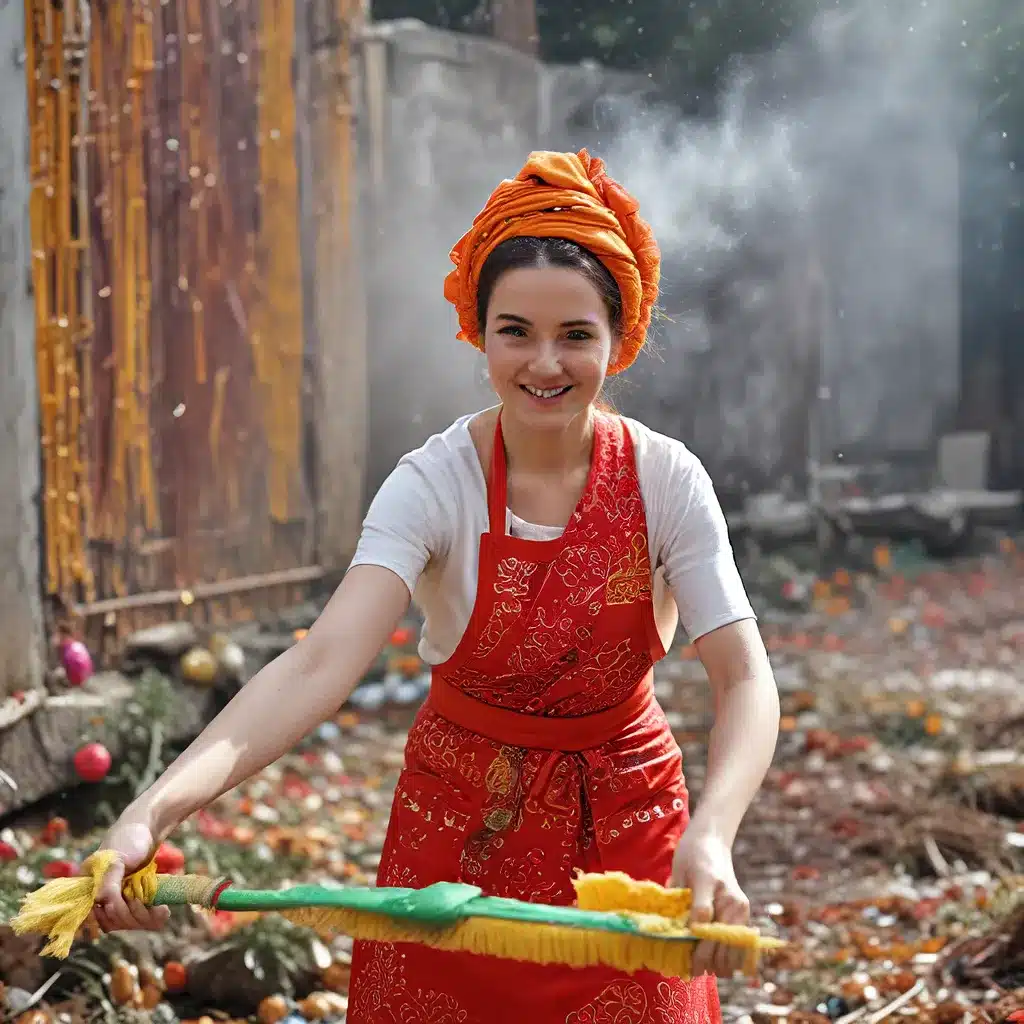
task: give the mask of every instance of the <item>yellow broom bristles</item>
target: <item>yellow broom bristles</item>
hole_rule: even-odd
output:
[[[325,938],[346,935],[354,938],[392,943],[410,942],[445,951],[470,953],[542,964],[558,964],[572,967],[605,966],[628,972],[651,970],[673,977],[689,978],[693,943],[668,941],[627,934],[587,930],[564,926],[515,922],[486,918],[470,918],[456,925],[437,929],[405,923],[374,913],[326,908],[299,908],[282,912],[293,923],[310,928]]]
[[[782,941],[761,936],[755,928],[729,925],[688,923],[693,894],[687,889],[668,889],[648,881],[637,881],[622,873],[612,872],[601,874],[580,874],[574,881],[579,909],[620,913],[628,917],[646,934],[637,935],[544,924],[515,922],[482,917],[470,918],[454,926],[438,928],[401,922],[377,913],[334,908],[297,908],[281,912],[291,921],[328,937],[343,935],[371,941],[415,943],[446,951],[457,951],[544,964],[559,964],[572,967],[604,966],[631,973],[642,969],[685,979],[690,977],[694,942],[665,940],[691,939],[716,941],[745,950],[744,974],[755,974],[761,950],[781,947]]]

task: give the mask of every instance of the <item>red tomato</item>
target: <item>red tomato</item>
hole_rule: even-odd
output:
[[[155,856],[155,864],[158,874],[171,874],[184,869],[185,859],[183,852],[172,844],[164,842],[160,844]]]
[[[85,782],[98,782],[105,778],[111,768],[112,760],[110,753],[103,745],[97,742],[93,742],[85,745],[76,752],[73,762],[76,773]]]

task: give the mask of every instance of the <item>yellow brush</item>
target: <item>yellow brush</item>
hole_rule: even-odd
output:
[[[693,948],[698,941],[709,940],[746,950],[744,973],[755,972],[761,950],[784,946],[780,940],[764,937],[753,927],[690,923],[691,892],[684,889],[669,889],[619,873],[579,874],[574,881],[577,897],[576,907],[548,906],[482,895],[479,888],[458,883],[438,883],[421,890],[397,888],[333,888],[309,885],[271,891],[234,889],[228,880],[189,875],[158,875],[152,862],[124,880],[124,894],[148,905],[190,905],[240,912],[276,912],[323,935],[345,934],[357,939],[418,943],[445,950],[461,951],[535,963],[611,967],[627,972],[650,970],[672,977],[689,978]],[[20,912],[11,923],[16,933],[41,933],[50,938],[43,954],[66,958],[77,933],[93,908],[97,888],[116,856],[112,851],[99,851],[84,863],[85,875],[53,880],[24,898]]]

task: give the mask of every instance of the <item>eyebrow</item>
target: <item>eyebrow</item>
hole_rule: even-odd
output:
[[[531,321],[521,316],[508,313],[502,313],[497,315],[496,319],[511,321],[526,326],[531,326]],[[597,322],[590,319],[577,319],[562,322],[560,326],[565,327],[580,327],[582,326],[593,327],[597,326]]]

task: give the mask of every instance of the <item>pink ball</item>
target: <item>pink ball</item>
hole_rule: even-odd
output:
[[[73,640],[66,643],[62,646],[61,655],[62,664],[69,684],[73,686],[81,686],[93,675],[93,664],[91,656],[87,648],[81,641]]]

